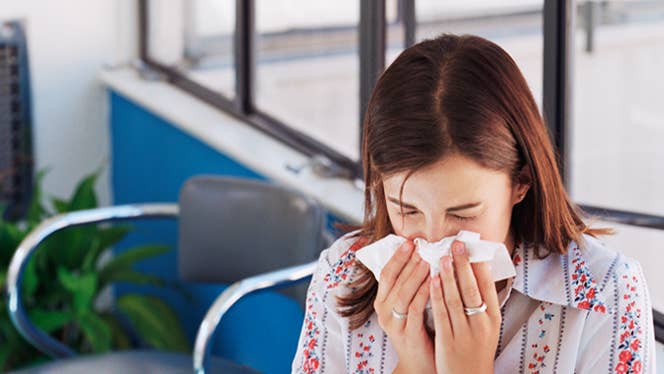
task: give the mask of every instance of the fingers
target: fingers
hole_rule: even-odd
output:
[[[408,309],[408,316],[406,328],[408,330],[414,330],[423,328],[424,311],[430,296],[430,278],[425,275],[425,279],[421,282],[417,291],[412,300]],[[425,274],[428,274],[429,270],[427,266],[427,270]]]
[[[386,302],[394,307],[396,311],[403,313],[406,312],[420,284],[426,277],[429,270],[429,266],[427,262],[422,260],[420,255],[417,252],[413,253],[409,262],[404,268],[394,285],[393,290],[388,297]]]
[[[454,334],[462,333],[468,329],[468,321],[463,309],[462,301],[454,275],[454,271],[451,256],[447,255],[440,258],[440,275],[442,282],[442,286],[445,304],[449,315],[452,328]]]
[[[385,301],[393,287],[399,275],[411,257],[411,254],[414,248],[412,241],[408,240],[400,246],[387,263],[381,272],[379,282],[379,288],[377,292],[376,301],[383,303]]]
[[[430,285],[431,308],[433,316],[435,333],[436,335],[435,339],[439,341],[444,341],[451,342],[454,336],[448,310],[445,304],[440,275],[436,275],[431,278]]]
[[[462,300],[464,305],[468,307],[479,307],[483,301],[473,270],[469,261],[468,253],[463,242],[455,241],[452,245],[452,252],[453,252],[456,277]]]
[[[490,264],[489,262],[480,262],[471,264],[481,293],[481,297],[487,305],[487,313],[494,318],[501,318],[500,308],[495,283],[493,280]]]

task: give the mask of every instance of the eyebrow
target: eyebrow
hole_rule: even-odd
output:
[[[469,203],[460,205],[455,207],[451,207],[446,210],[448,212],[454,212],[468,209],[476,207],[482,204],[481,202],[476,202],[472,203]],[[417,209],[414,205],[404,202],[403,203],[403,207],[407,209],[410,209],[417,210]],[[392,197],[388,197],[388,200],[398,205],[399,205],[399,200],[396,198]]]

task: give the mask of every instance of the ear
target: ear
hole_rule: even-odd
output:
[[[513,186],[512,191],[512,205],[517,204],[522,201],[525,197],[532,184],[532,177],[529,169],[526,164],[521,170],[517,179]]]

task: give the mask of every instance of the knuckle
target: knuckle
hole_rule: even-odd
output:
[[[433,308],[433,313],[436,318],[443,318],[447,317],[445,310],[442,308]]]
[[[452,309],[461,309],[463,306],[461,300],[457,298],[448,298],[446,301],[447,306]]]
[[[386,267],[381,271],[380,276],[380,281],[384,282],[393,280],[395,277],[395,275],[391,268]]]
[[[465,295],[470,299],[478,299],[480,298],[480,294],[478,290],[474,287],[466,287],[465,289],[464,287],[463,294]]]
[[[403,300],[405,299],[404,294],[404,293],[403,289],[399,289],[401,290],[397,291],[396,296],[397,300]]]

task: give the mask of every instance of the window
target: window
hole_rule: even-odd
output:
[[[579,10],[574,36],[573,122],[571,128],[571,191],[575,200],[587,204],[664,216],[664,108],[661,102],[664,89],[664,3],[660,1],[600,2],[585,2]]]
[[[205,101],[259,129],[318,161],[331,175],[351,178],[357,177],[359,170],[359,103],[357,91],[359,62],[357,49],[359,6],[357,0],[334,3],[334,8],[343,12],[331,12],[323,7],[332,7],[332,3],[295,0],[264,1],[200,0],[140,0],[139,5],[141,58],[147,66],[164,75],[169,81]]]
[[[359,65],[358,44],[359,0],[325,1],[293,0],[287,1],[259,0],[255,2],[257,39],[256,58],[257,63],[256,78],[256,106],[262,111],[273,116],[322,143],[326,143],[340,153],[353,160],[359,160],[359,110],[358,89]]]
[[[235,24],[235,2],[231,0],[218,1],[214,0],[193,0],[187,1],[151,0],[149,4],[150,22],[148,22],[149,54],[155,61],[179,72],[191,80],[231,99],[235,96],[235,71],[233,51],[233,40]]]
[[[656,235],[664,234],[664,198],[659,196],[664,188],[664,113],[658,101],[664,88],[664,4],[658,0],[622,1],[522,0],[469,2],[461,0],[343,0],[332,2],[321,0],[140,0],[141,56],[148,66],[164,74],[174,84],[311,157],[331,162],[339,177],[360,178],[359,149],[362,114],[379,73],[406,47],[444,32],[476,34],[497,42],[512,55],[528,82],[548,126],[559,157],[562,175],[574,199],[586,210],[612,222],[627,225],[642,231],[656,230]],[[658,341],[664,341],[664,315],[655,312]]]

